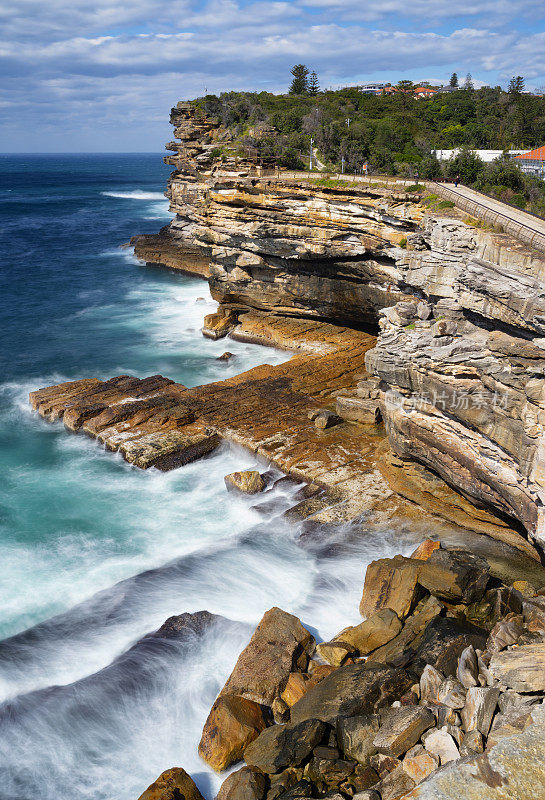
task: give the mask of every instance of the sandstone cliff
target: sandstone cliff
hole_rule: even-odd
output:
[[[545,302],[543,278],[545,259],[505,235],[485,229],[455,210],[437,215],[421,196],[374,185],[368,187],[342,182],[287,180],[286,176],[268,175],[243,159],[213,158],[218,143],[229,135],[217,123],[200,117],[189,104],[179,104],[172,115],[177,141],[167,146],[177,154],[166,159],[177,168],[170,177],[167,194],[176,217],[163,235],[170,256],[149,258],[149,242],[137,241],[136,252],[150,261],[176,262],[191,269],[192,253],[209,262],[211,292],[221,305],[219,317],[223,333],[233,329],[238,315],[250,310],[325,321],[379,332],[377,344],[367,355],[367,369],[376,379],[369,390],[361,383],[350,402],[339,403],[349,417],[366,422],[366,414],[376,405],[382,414],[392,449],[403,459],[414,460],[430,468],[467,497],[523,524],[531,537],[543,542],[545,376]]]

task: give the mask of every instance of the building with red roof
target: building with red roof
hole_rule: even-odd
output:
[[[542,146],[531,151],[524,153],[515,156],[514,160],[523,172],[534,175],[543,179],[545,178],[545,146]]]

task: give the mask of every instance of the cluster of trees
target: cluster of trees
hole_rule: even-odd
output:
[[[309,95],[314,96],[318,94],[320,90],[319,82],[316,72],[310,72],[306,66],[302,64],[297,64],[291,69],[292,81],[288,92],[293,95]]]
[[[531,149],[542,144],[545,128],[545,98],[523,93],[524,81],[519,75],[513,78],[507,92],[498,87],[474,89],[470,78],[456,91],[439,94],[428,100],[416,100],[410,92],[398,92],[388,96],[367,95],[352,87],[323,91],[315,88],[313,76],[304,65],[296,65],[292,71],[293,79],[289,94],[281,95],[268,93],[230,92],[217,96],[207,96],[196,101],[206,112],[222,121],[239,141],[252,146],[262,156],[274,159],[287,169],[308,166],[309,145],[311,136],[322,161],[337,171],[344,162],[345,172],[359,171],[366,162],[373,172],[413,177],[417,171],[422,178],[438,179],[447,170],[457,169],[463,181],[469,183],[464,164],[444,166],[431,155],[432,150],[440,148],[462,148],[463,152],[473,149]],[[517,186],[513,176],[502,185],[515,194],[522,194],[532,210],[536,209],[538,187],[521,186]],[[276,130],[264,136],[250,136],[259,123],[267,123]],[[480,178],[488,185],[501,178],[496,173],[485,176]]]

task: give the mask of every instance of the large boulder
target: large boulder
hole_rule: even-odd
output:
[[[508,650],[493,654],[490,661],[489,669],[493,677],[517,692],[545,692],[545,643],[536,643],[524,645]]]
[[[256,494],[262,492],[266,484],[258,470],[246,470],[244,471],[238,471],[229,474],[224,477],[226,488],[230,491],[236,491],[247,494]]]
[[[395,612],[387,607],[376,612],[359,625],[347,628],[335,637],[334,641],[346,643],[350,645],[362,656],[366,655],[384,645],[395,637],[402,630],[402,624]]]
[[[307,719],[300,723],[275,725],[262,732],[259,737],[246,748],[244,755],[245,760],[248,765],[268,774],[274,774],[282,771],[288,767],[296,767],[304,760],[321,741],[326,731],[326,726],[320,721],[316,719]]]
[[[381,707],[389,704],[400,697],[414,682],[414,676],[402,669],[374,663],[358,663],[340,667],[307,692],[291,709],[291,722],[298,722],[308,719],[318,719],[328,723],[334,723],[338,717],[371,714]]]
[[[260,771],[246,766],[234,772],[225,779],[217,795],[215,800],[262,800],[265,796],[267,788],[267,780],[264,774]]]
[[[435,725],[435,716],[427,709],[420,706],[403,706],[399,708],[391,708],[384,715],[381,726],[374,738],[373,743],[379,753],[398,758],[408,751],[419,741],[423,733]]]
[[[443,604],[433,596],[428,596],[419,602],[411,616],[407,618],[401,632],[389,642],[373,652],[373,660],[385,663],[399,664],[404,658],[407,662],[411,660],[423,637],[427,625],[443,611]]]
[[[192,779],[184,769],[176,767],[164,771],[144,792],[138,800],[180,800],[181,797],[185,800],[204,800]]]
[[[455,602],[472,603],[480,600],[485,591],[489,576],[489,570],[486,561],[468,552],[456,552],[437,548],[421,565],[418,580],[431,594],[445,600]]]
[[[281,694],[291,672],[306,668],[309,657],[315,651],[315,640],[308,630],[301,625],[299,618],[275,607],[266,612],[256,629],[249,643],[240,655],[232,672],[221,693],[227,695],[236,695],[270,707],[275,698]]]
[[[360,612],[363,617],[369,618],[377,611],[388,608],[395,612],[401,620],[405,619],[412,611],[422,593],[418,583],[419,572],[424,562],[416,559],[409,559],[398,555],[393,558],[386,558],[371,562],[368,567],[366,572],[362,597],[360,604]]]
[[[204,726],[198,749],[199,754],[215,771],[222,771],[241,759],[245,748],[265,729],[266,725],[262,707],[255,702],[236,696],[221,695],[214,703]]]
[[[365,716],[342,717],[338,718],[336,728],[337,738],[344,755],[363,765],[367,764],[370,757],[377,751],[373,741],[379,729],[380,720],[378,715],[363,715]]]

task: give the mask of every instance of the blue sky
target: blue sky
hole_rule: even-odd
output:
[[[175,0],[0,0],[1,59],[0,106],[1,121],[0,152],[118,151],[159,151],[171,136],[168,120],[170,107],[178,100],[231,89],[284,91],[289,83],[289,67],[301,61],[317,72],[323,88],[373,80],[424,79],[446,82],[454,69],[462,76],[471,71],[476,82],[505,85],[513,73],[525,76],[528,88],[545,86],[545,3],[541,0],[483,0],[479,3],[469,0],[333,0],[211,0],[207,2]]]

